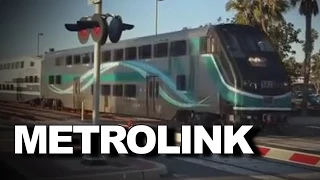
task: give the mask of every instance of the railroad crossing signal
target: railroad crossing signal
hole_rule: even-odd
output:
[[[106,43],[108,35],[108,24],[106,20],[106,18],[104,18],[100,15],[98,14],[94,14],[91,21],[98,22],[97,26],[91,29],[91,35],[92,39],[96,42],[100,42],[101,45],[104,45]]]
[[[80,43],[83,44],[87,43],[90,35],[90,33],[93,40],[94,41],[104,45],[106,42],[109,35],[109,38],[112,43],[117,43],[120,39],[123,31],[128,30],[134,29],[134,25],[128,24],[123,23],[121,16],[115,15],[117,16],[113,16],[109,14],[105,15],[101,14],[95,14],[90,18],[82,18],[74,24],[65,24],[65,28],[70,31],[79,33],[78,34],[78,38]],[[112,17],[112,19],[109,26],[107,21],[107,17]]]

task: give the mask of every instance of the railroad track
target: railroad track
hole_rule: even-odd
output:
[[[18,117],[22,119],[28,120],[41,121],[56,121],[75,120],[79,120],[82,118],[80,113],[56,110],[37,107],[33,107],[26,104],[8,102],[4,103],[5,102],[0,102],[0,114],[5,114],[10,117]],[[151,124],[155,125],[160,124],[167,124],[167,121],[159,120],[153,120],[141,118],[135,120],[135,117],[122,115],[112,114],[100,113],[100,120],[108,122],[126,124],[129,122],[127,121],[134,119],[135,124]],[[91,113],[84,114],[84,121],[91,121]]]
[[[17,117],[23,119],[37,121],[56,121],[60,119],[54,118],[51,116],[44,115],[38,112],[31,112],[28,110],[27,112],[20,109],[16,108],[1,106],[0,111],[0,113],[8,116],[9,117]]]
[[[0,102],[0,106],[2,110],[3,109],[9,110],[12,109],[20,111],[18,112],[27,111],[27,113],[32,113],[32,115],[36,115],[35,114],[38,116],[52,118],[53,115],[51,114],[55,114],[55,116],[58,116],[76,119],[81,119],[81,114],[79,113],[74,112],[62,111],[50,109],[43,108],[37,107],[33,107],[26,104],[12,103],[6,103]],[[100,118],[102,120],[124,121],[128,121],[129,119],[129,117],[119,116],[107,114],[102,114]],[[92,118],[91,113],[85,113],[84,115],[84,119],[90,119]],[[58,118],[54,118],[52,119],[59,120]],[[32,112],[37,112],[35,113]]]

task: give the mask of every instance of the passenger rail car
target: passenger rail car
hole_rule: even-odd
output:
[[[190,110],[209,113],[228,121],[235,122],[263,119],[267,121],[284,118],[287,112],[291,111],[291,97],[288,79],[280,58],[273,46],[263,32],[250,26],[226,24],[189,29],[158,35],[125,40],[115,44],[107,44],[102,47],[101,68],[101,80],[100,111],[104,112],[165,119],[171,120],[178,110]],[[64,107],[77,109],[81,109],[81,102],[84,101],[84,107],[87,111],[92,109],[93,75],[93,46],[47,53],[42,64],[42,82],[41,91],[44,98],[61,100]]]
[[[40,98],[40,89],[41,67],[41,61],[44,59],[41,57],[32,57],[24,56],[26,57],[21,57],[13,59],[1,60],[0,63],[0,100],[4,101],[27,102],[36,98]]]

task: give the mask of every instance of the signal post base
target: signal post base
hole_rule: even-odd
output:
[[[82,160],[81,163],[85,165],[92,166],[104,166],[108,165],[106,157],[101,155],[85,155]]]

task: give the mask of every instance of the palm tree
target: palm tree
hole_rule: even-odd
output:
[[[311,61],[311,71],[312,71],[311,73],[312,75],[310,79],[311,79],[311,81],[314,85],[317,91],[316,92],[318,95],[320,92],[320,53],[317,53],[311,56],[312,63]]]
[[[239,24],[245,24],[256,25],[260,26],[263,31],[268,34],[268,27],[269,23],[275,23],[284,21],[283,13],[287,12],[290,8],[290,4],[289,1],[285,0],[268,0],[262,1],[242,0],[229,0],[226,5],[226,11],[232,11],[230,10],[236,11],[235,18],[235,22]]]
[[[254,24],[254,16],[252,11],[253,5],[250,0],[231,0],[227,2],[225,7],[227,12],[232,10],[237,12],[234,19],[237,24]]]
[[[291,0],[291,2],[294,7],[298,4],[300,4],[299,7],[299,14],[305,16],[306,20],[306,24],[305,39],[306,40],[305,47],[305,51],[304,72],[304,94],[302,103],[302,107],[306,108],[307,107],[308,91],[310,75],[310,62],[312,50],[311,51],[312,45],[312,39],[311,35],[312,23],[312,15],[316,16],[319,12],[319,8],[317,3],[316,0]]]

